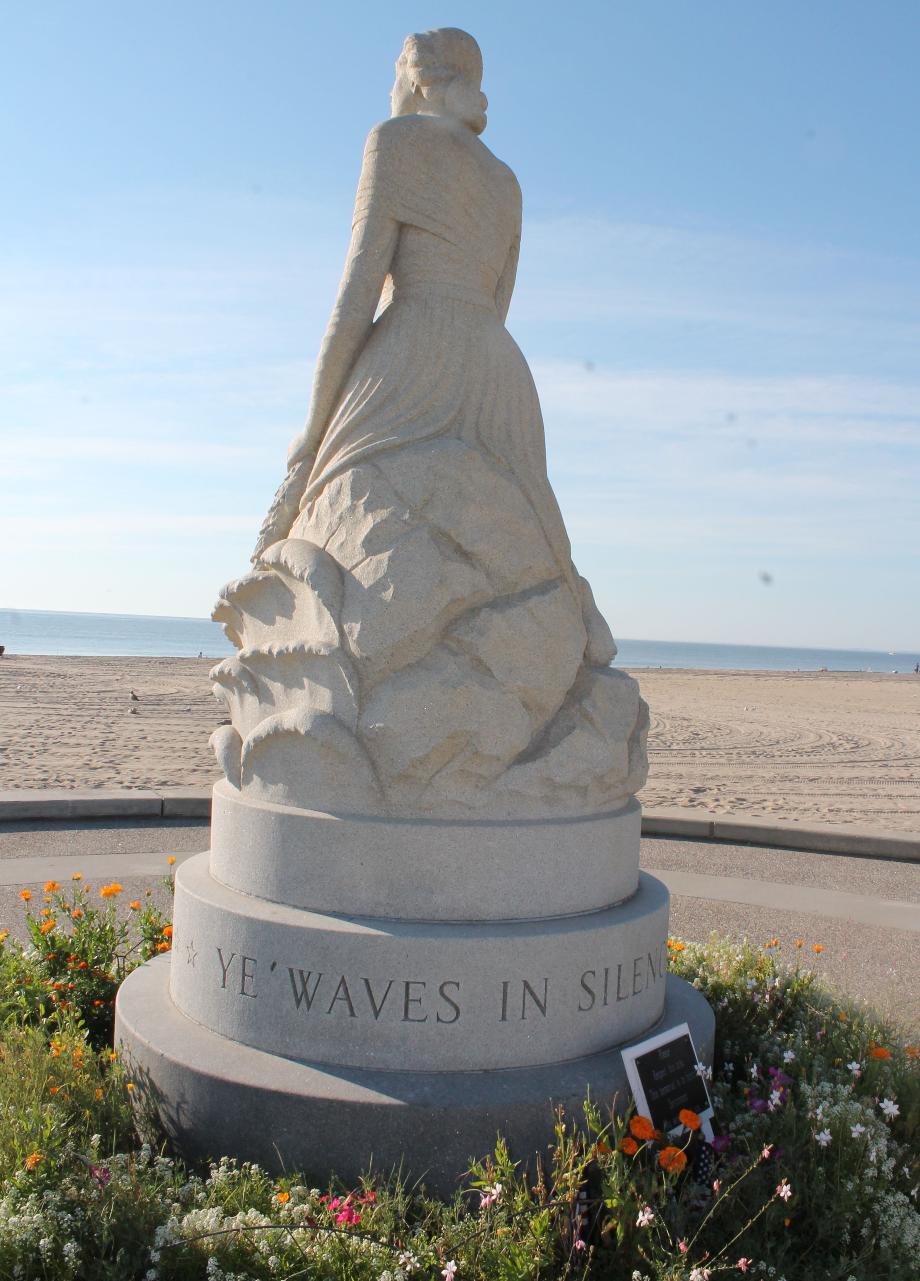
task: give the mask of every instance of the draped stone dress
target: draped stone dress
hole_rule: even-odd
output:
[[[588,813],[621,805],[644,782],[647,713],[632,679],[608,667],[616,648],[586,584],[572,566],[569,540],[547,476],[543,425],[536,389],[524,358],[503,323],[516,266],[521,216],[521,193],[514,175],[473,134],[430,118],[409,115],[378,125],[367,141],[354,220],[389,218],[400,226],[380,314],[348,375],[318,449],[289,535],[264,551],[254,573],[225,589],[215,613],[242,653],[214,670],[217,693],[228,702],[239,747],[228,731],[215,746],[230,779],[257,798],[333,811],[495,817]]]

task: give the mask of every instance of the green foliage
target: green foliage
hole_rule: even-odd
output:
[[[169,950],[172,930],[165,915],[153,904],[149,895],[130,904],[127,915],[119,915],[115,904],[123,889],[117,882],[101,885],[97,896],[78,873],[66,889],[54,881],[47,882],[38,908],[35,895],[28,888],[21,891],[31,945],[24,948],[4,934],[0,938],[0,1019],[53,1029],[81,1025],[94,1046],[111,1044],[115,998],[119,984],[132,969],[160,951]]]
[[[77,887],[65,895],[49,890],[56,926],[41,934],[45,917],[33,916],[34,944],[60,931],[67,947],[2,948],[0,970],[6,1022],[0,1043],[0,1278],[96,1281],[236,1281],[293,1277],[321,1281],[446,1281],[686,1281],[745,1276],[762,1281],[910,1281],[920,1254],[920,1060],[869,1011],[839,1004],[801,965],[781,966],[772,947],[757,949],[714,939],[702,947],[672,942],[672,967],[703,991],[716,1008],[719,1032],[712,1087],[720,1149],[714,1169],[698,1182],[693,1172],[701,1141],[692,1113],[678,1138],[662,1137],[645,1119],[613,1111],[614,1100],[588,1101],[579,1120],[558,1115],[554,1143],[545,1164],[525,1170],[513,1162],[504,1143],[474,1167],[451,1203],[435,1200],[393,1178],[367,1177],[360,1187],[316,1187],[297,1173],[276,1179],[256,1167],[227,1160],[193,1171],[133,1137],[132,1084],[109,1050],[92,1046],[103,1024],[86,1017],[103,980],[91,974],[62,1001],[51,1001],[49,951],[87,960],[87,969],[118,977],[165,942],[163,920],[142,905],[121,921]]]

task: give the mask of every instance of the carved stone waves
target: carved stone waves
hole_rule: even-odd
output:
[[[648,712],[631,677],[608,666],[616,648],[585,580],[564,578],[533,509],[516,483],[478,450],[453,439],[381,455],[333,477],[302,511],[288,538],[266,549],[252,573],[224,588],[214,614],[240,653],[213,668],[215,690],[232,719],[211,738],[228,782],[252,799],[341,813],[501,817],[585,814],[618,808],[644,784]]]

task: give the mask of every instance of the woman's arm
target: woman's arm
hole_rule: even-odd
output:
[[[315,457],[329,421],[334,411],[348,373],[368,339],[383,286],[391,265],[399,233],[399,223],[375,209],[356,224],[334,308],[321,347],[315,371],[311,401],[305,429],[292,443],[288,457],[289,468]]]
[[[514,288],[519,257],[520,245],[520,227],[509,250],[503,270],[496,289],[495,298],[497,311],[503,324],[506,320]]]

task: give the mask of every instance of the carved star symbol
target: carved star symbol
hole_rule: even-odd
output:
[[[194,946],[194,942],[192,939],[186,946],[186,958],[187,964],[194,968],[198,953]]]

